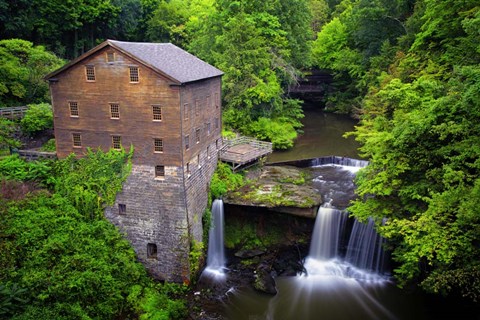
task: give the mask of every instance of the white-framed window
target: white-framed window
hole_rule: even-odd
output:
[[[130,65],[129,70],[130,83],[138,83],[139,81],[139,67],[137,66],[131,66]]]
[[[120,118],[119,105],[118,103],[110,103],[110,113],[111,119],[118,119]]]
[[[95,71],[95,67],[92,65],[86,65],[85,67],[86,79],[87,81],[92,82],[96,80]]]
[[[154,152],[157,153],[162,153],[163,151],[164,146],[163,145],[163,139],[159,138],[155,138],[154,141]]]
[[[112,148],[117,150],[121,149],[121,136],[112,136]]]
[[[82,147],[81,133],[72,133],[72,137],[73,145],[74,148],[78,148]]]
[[[74,101],[69,101],[69,105],[70,115],[72,117],[79,117],[79,113],[78,102]]]

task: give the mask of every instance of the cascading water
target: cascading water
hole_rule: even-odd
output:
[[[336,181],[330,181],[322,175],[317,178],[327,192],[324,193],[326,202],[318,211],[313,233],[309,256],[306,258],[305,266],[308,275],[338,276],[360,280],[383,280],[380,274],[383,270],[383,250],[382,245],[384,240],[376,233],[374,221],[370,219],[366,225],[355,220],[350,234],[344,234],[347,230],[346,226],[348,218],[347,213],[332,206],[332,202],[342,196],[343,188],[347,188],[350,182],[353,186],[353,174],[367,162],[350,159],[345,162],[344,158],[334,157],[337,163],[316,166],[334,167],[336,171],[343,171],[348,178],[349,175],[351,179],[344,179],[345,185],[340,184]],[[340,249],[340,243],[345,238],[349,239],[344,258],[342,258],[344,252]]]
[[[224,248],[224,212],[223,201],[219,199],[215,199],[212,205],[212,220],[209,232],[209,242],[207,254],[207,264],[206,268],[204,272],[218,276],[223,275],[223,271],[225,267],[226,262]]]

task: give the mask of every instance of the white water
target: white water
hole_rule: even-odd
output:
[[[215,199],[212,205],[212,220],[209,232],[209,242],[207,256],[207,264],[206,268],[204,272],[212,275],[218,277],[224,276],[224,271],[226,262],[224,248],[224,218],[223,201],[219,199]]]
[[[355,220],[350,234],[345,234],[347,231],[346,226],[348,218],[348,214],[342,210],[334,208],[331,204],[334,199],[341,191],[332,189],[322,196],[328,197],[323,206],[319,208],[313,232],[309,255],[306,259],[305,266],[308,276],[337,277],[362,281],[382,282],[385,278],[382,274],[384,255],[382,245],[385,241],[376,233],[374,221],[370,219],[366,225]],[[344,164],[330,164],[322,166],[335,166],[340,170],[349,171],[353,181],[354,173],[367,164],[365,161],[354,161],[350,159]],[[344,258],[341,246],[342,239],[349,239]],[[325,182],[317,177],[319,181]]]

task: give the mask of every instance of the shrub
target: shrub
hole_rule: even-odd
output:
[[[34,104],[30,105],[24,117],[21,121],[21,126],[23,131],[27,134],[32,135],[40,131],[53,128],[53,113],[51,105],[46,103],[42,103],[38,104]]]
[[[51,139],[46,142],[46,143],[42,145],[41,150],[42,151],[51,152],[55,152],[56,150],[56,146],[55,139]]]

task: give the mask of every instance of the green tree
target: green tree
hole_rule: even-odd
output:
[[[422,23],[416,34],[408,54],[398,51],[394,62],[379,78],[378,83],[372,84],[364,102],[362,122],[354,134],[362,144],[361,152],[370,160],[369,166],[359,173],[357,181],[359,197],[349,209],[357,218],[364,219],[371,215],[379,222],[386,216],[387,224],[379,227],[380,232],[391,241],[393,256],[398,264],[395,273],[400,285],[413,282],[418,283],[426,290],[439,293],[460,295],[478,301],[480,297],[479,265],[480,255],[478,240],[480,233],[479,189],[480,183],[480,128],[478,124],[480,120],[480,51],[474,51],[477,45],[480,7],[472,3],[460,5],[454,1],[426,1],[412,17],[420,18]],[[419,25],[411,21],[408,25]]]
[[[29,103],[35,103],[49,101],[48,86],[43,79],[44,75],[60,67],[64,62],[51,53],[47,52],[42,46],[35,46],[31,43],[27,41],[18,39],[0,40],[0,72],[3,76],[0,82],[0,107],[5,106],[12,106],[25,105]]]

